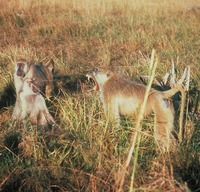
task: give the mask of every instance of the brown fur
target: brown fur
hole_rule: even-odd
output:
[[[27,119],[33,124],[39,125],[41,127],[46,131],[48,130],[48,124],[51,123],[55,123],[53,118],[50,114],[46,106],[45,100],[44,99],[42,95],[41,95],[37,86],[37,82],[33,79],[26,79],[23,83],[22,87],[22,91],[20,92],[16,102],[12,117],[13,124],[15,122],[19,122],[26,121]]]
[[[52,93],[53,89],[53,72],[54,64],[52,59],[48,62],[46,64],[40,65],[35,65],[30,62],[30,61],[23,59],[18,59],[15,66],[14,81],[17,97],[22,90],[23,81],[26,79],[34,78],[36,81],[41,92],[46,94],[47,97],[50,97]]]
[[[101,99],[103,103],[104,110],[106,114],[109,119],[117,119],[119,124],[120,119],[120,115],[132,116],[136,113],[143,101],[146,89],[146,86],[129,80],[123,76],[118,72],[108,67],[101,67],[96,71],[88,72],[87,76],[90,80],[91,77],[95,82],[95,90],[100,90],[101,94]],[[157,141],[162,142],[168,148],[170,143],[175,139],[171,133],[173,129],[174,119],[174,110],[172,104],[168,99],[170,97],[178,91],[184,94],[184,90],[179,87],[175,88],[164,92],[159,92],[152,88],[149,94],[144,115],[147,116],[154,112],[155,118],[154,135]],[[184,101],[185,95],[182,96]],[[184,108],[184,102],[182,102],[183,106]]]

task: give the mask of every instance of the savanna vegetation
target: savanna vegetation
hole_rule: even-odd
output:
[[[188,95],[188,111],[194,114],[185,116],[184,126],[187,131],[182,142],[176,150],[166,153],[159,149],[153,137],[153,116],[146,118],[142,121],[142,131],[138,139],[128,167],[125,172],[122,191],[200,191],[200,126],[199,122],[200,64],[200,2],[196,0],[165,0],[161,1],[155,0],[98,0],[94,1],[90,0],[0,0],[0,7],[0,191],[117,191],[120,172],[129,153],[130,140],[135,127],[135,118],[124,119],[120,127],[116,127],[106,120],[98,92],[90,91],[91,85],[87,83],[86,73],[98,66],[104,65],[113,66],[121,71],[131,79],[139,79],[139,76],[148,74],[152,49],[155,49],[158,60],[156,71],[156,77],[163,77],[166,72],[170,72],[172,60],[175,64],[177,78],[181,77],[186,66],[191,66],[190,87]],[[52,57],[55,63],[54,79],[55,89],[51,102],[47,101],[48,109],[58,124],[54,131],[45,135],[40,133],[39,129],[31,129],[26,132],[23,131],[24,127],[18,128],[12,126],[11,118],[15,100],[15,91],[13,83],[14,64],[17,58],[23,58],[31,60],[36,63],[45,62]],[[175,124],[175,134],[178,130],[178,120]]]

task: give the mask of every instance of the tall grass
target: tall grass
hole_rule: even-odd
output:
[[[111,65],[120,70],[133,79],[139,79],[139,75],[147,75],[152,48],[156,50],[158,57],[158,66],[156,72],[157,77],[163,76],[166,72],[170,72],[172,58],[175,63],[177,78],[181,76],[186,66],[191,66],[191,77],[189,97],[189,112],[199,113],[199,72],[200,67],[199,50],[200,29],[199,22],[200,15],[199,6],[199,1],[159,1],[153,0],[143,1],[131,0],[121,1],[107,0],[87,1],[73,0],[60,0],[56,1],[50,0],[25,1],[21,0],[1,0],[0,5],[0,104],[0,187],[2,191],[116,191],[115,182],[129,152],[128,150],[136,119],[131,118],[123,119],[121,127],[115,127],[112,122],[108,122],[104,114],[98,92],[88,91],[91,86],[86,83],[86,73],[100,65]],[[191,130],[177,149],[168,156],[160,151],[153,138],[153,117],[149,117],[143,120],[140,142],[138,146],[138,158],[135,151],[131,157],[129,166],[126,171],[123,190],[128,191],[131,186],[131,178],[135,157],[137,161],[134,177],[134,191],[151,191],[159,190],[166,191],[181,191],[198,190],[200,186],[199,165],[199,121],[193,116],[187,116],[187,129]],[[37,63],[53,58],[55,63],[55,93],[51,104],[48,104],[48,108],[58,124],[50,134],[42,135],[39,130],[33,128],[26,132],[21,128],[12,127],[10,121],[15,100],[15,95],[13,83],[14,63],[20,57],[32,60]],[[176,121],[175,126],[175,132],[178,132],[178,125]],[[169,171],[171,163],[173,167],[173,174]]]

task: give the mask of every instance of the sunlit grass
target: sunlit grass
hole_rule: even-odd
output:
[[[115,183],[119,172],[123,167],[127,156],[131,137],[135,126],[135,118],[124,118],[120,127],[115,127],[113,122],[109,122],[105,117],[98,92],[89,91],[85,74],[99,65],[111,65],[120,70],[132,79],[139,79],[139,75],[147,75],[151,56],[152,49],[156,50],[158,61],[158,66],[156,72],[157,77],[164,76],[166,72],[170,72],[172,59],[175,63],[177,78],[181,76],[186,66],[191,66],[191,77],[189,98],[190,102],[189,108],[191,112],[199,113],[199,77],[200,61],[199,57],[200,31],[199,21],[200,17],[199,6],[199,1],[195,0],[190,2],[182,0],[172,1],[143,0],[139,1],[128,0],[124,1],[108,0],[86,1],[74,0],[39,0],[35,1],[27,0],[1,0],[0,5],[0,90],[1,103],[0,116],[0,187],[5,191],[111,191],[116,189]],[[177,150],[171,153],[171,163],[168,158],[169,156],[161,152],[154,141],[153,132],[153,116],[143,119],[140,144],[138,150],[138,157],[134,181],[134,188],[149,191],[161,190],[166,191],[173,191],[174,187],[181,190],[186,187],[185,182],[192,191],[200,188],[199,177],[199,121],[193,117],[189,117],[186,126],[191,131]],[[57,123],[52,133],[45,135],[36,130],[24,133],[22,127],[17,129],[10,124],[15,96],[13,85],[14,62],[20,57],[32,60],[37,63],[53,58],[55,65],[55,91],[52,103],[48,104],[48,108]],[[129,190],[135,155],[135,150],[125,176],[124,191]],[[169,167],[172,163],[174,172],[172,177]],[[176,121],[176,130],[180,127]]]

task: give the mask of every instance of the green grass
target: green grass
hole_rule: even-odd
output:
[[[76,0],[66,1],[34,1],[13,0],[9,1],[1,0],[0,5],[0,113],[0,190],[6,191],[115,191],[115,183],[128,155],[131,136],[135,126],[135,118],[124,119],[121,127],[115,127],[113,122],[108,122],[104,114],[98,92],[87,91],[89,86],[85,74],[100,65],[111,65],[123,72],[132,79],[139,79],[139,75],[147,75],[152,49],[155,49],[159,60],[156,72],[157,77],[164,76],[166,72],[171,72],[171,60],[174,59],[177,77],[181,76],[185,67],[190,66],[191,72],[189,102],[189,112],[200,113],[199,103],[200,79],[199,73],[200,67],[200,59],[199,54],[200,50],[199,2],[194,0],[191,4],[181,0],[177,1],[158,1],[154,0],[144,1],[119,1],[109,0],[93,1],[89,0],[85,1]],[[199,123],[197,118],[188,116],[185,127],[190,131],[178,149],[169,155],[161,152],[154,141],[153,134],[153,117],[148,117],[142,121],[142,130],[133,187],[137,191],[184,191],[198,191],[200,187],[200,174]],[[54,117],[57,123],[53,134],[42,135],[39,130],[33,129],[26,133],[22,127],[17,129],[11,125],[11,117],[15,100],[15,93],[13,83],[14,63],[18,57],[32,60],[37,63],[53,58],[55,63],[55,97],[52,103],[48,105],[48,109]],[[125,174],[124,192],[129,190],[136,152],[134,151],[130,164]],[[171,173],[171,165],[173,169],[173,177]],[[178,123],[174,129],[178,130]]]

